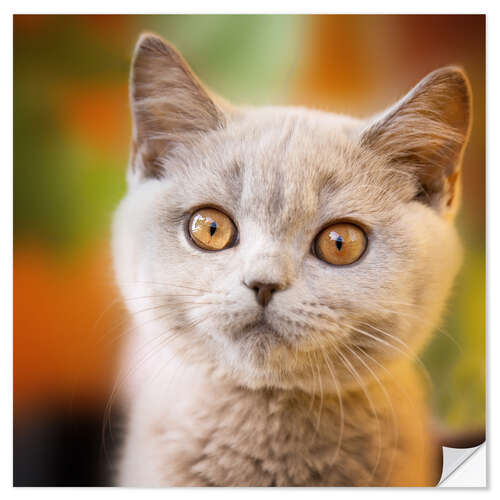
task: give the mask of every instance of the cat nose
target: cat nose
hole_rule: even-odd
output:
[[[256,295],[256,299],[259,304],[264,307],[269,303],[271,299],[274,292],[280,290],[282,287],[277,283],[265,283],[257,281],[252,281],[249,283],[244,283],[247,287],[254,290]]]

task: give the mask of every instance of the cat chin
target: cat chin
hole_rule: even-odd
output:
[[[311,366],[304,361],[304,353],[296,354],[295,348],[287,343],[280,334],[272,330],[265,330],[260,329],[251,332],[244,337],[233,343],[229,349],[225,349],[224,353],[218,360],[215,372],[232,383],[253,390],[271,389],[290,390],[298,390],[308,393],[317,389],[316,373],[311,372]]]
[[[223,370],[226,379],[229,379],[234,384],[252,390],[265,390],[269,389],[292,390],[300,390],[308,393],[311,389],[311,382],[308,377],[304,377],[292,371],[278,370],[274,367],[270,366],[257,366],[247,360],[241,362],[239,366],[231,366],[228,371]]]
[[[322,392],[325,394],[337,394],[338,389],[342,392],[351,388],[347,387],[339,387],[326,378],[322,378],[322,386],[320,391],[316,374],[312,374],[310,369],[306,370],[301,369],[293,370],[279,369],[273,366],[259,367],[243,363],[238,367],[234,367],[229,373],[225,372],[225,378],[230,380],[233,384],[255,391],[274,389],[286,391],[298,391],[309,394],[318,394]]]
[[[246,342],[254,345],[256,350],[266,349],[272,345],[285,342],[285,338],[280,331],[275,328],[267,321],[264,319],[260,318],[249,323],[243,327],[232,332],[231,335],[234,342]]]

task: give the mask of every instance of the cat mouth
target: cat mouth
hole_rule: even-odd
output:
[[[272,326],[268,320],[263,316],[258,319],[250,322],[234,331],[232,335],[232,339],[235,345],[238,350],[240,359],[246,366],[250,365],[256,377],[258,372],[265,379],[274,377],[277,369],[282,370],[281,364],[279,368],[273,363],[276,353],[283,352],[282,350],[290,348],[290,342],[286,337],[286,333],[279,330]]]
[[[233,336],[235,340],[241,340],[248,339],[256,337],[260,337],[265,338],[269,340],[281,340],[282,336],[275,328],[274,329],[264,317],[259,319],[251,322],[246,325],[242,328],[235,332]]]

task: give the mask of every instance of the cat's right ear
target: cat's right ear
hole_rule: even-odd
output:
[[[130,100],[133,123],[133,141],[130,161],[129,182],[136,182],[146,178],[161,178],[164,173],[161,160],[178,144],[198,133],[202,133],[224,126],[224,115],[182,57],[172,45],[155,35],[142,34],[136,45],[132,63],[130,79]]]

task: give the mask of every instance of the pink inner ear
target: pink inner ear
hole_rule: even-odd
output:
[[[457,182],[458,181],[460,176],[460,172],[456,171],[451,175],[447,178],[447,180],[449,188],[449,197],[447,203],[447,207],[451,207],[455,198],[458,185]]]

